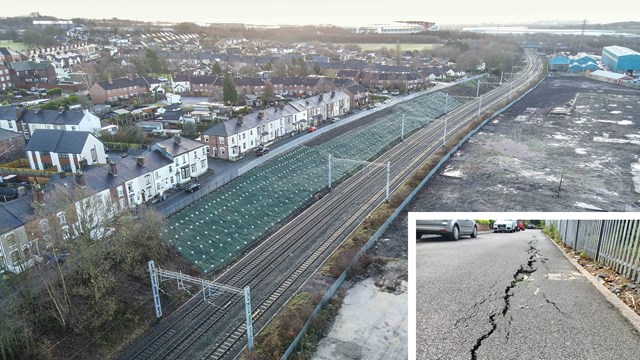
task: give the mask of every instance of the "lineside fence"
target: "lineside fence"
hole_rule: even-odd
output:
[[[560,235],[562,242],[576,251],[583,251],[591,258],[605,265],[609,266],[617,272],[635,282],[640,283],[640,220],[546,220],[547,226],[553,225]]]
[[[398,207],[381,227],[372,236],[357,253],[348,266],[338,278],[334,284],[328,289],[320,301],[316,306],[308,319],[296,337],[279,360],[286,360],[293,354],[302,338],[305,334],[324,306],[330,300],[346,279],[347,273],[353,269],[358,263],[361,258],[377,240],[379,240],[397,217],[413,199],[439,169],[470,137],[474,135],[485,125],[494,118],[499,115],[525,96],[530,92],[537,88],[545,77],[541,77],[536,85],[532,87],[523,94],[502,108],[495,112],[470,132],[439,161],[438,163],[420,183]]]

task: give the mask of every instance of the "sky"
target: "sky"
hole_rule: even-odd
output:
[[[434,22],[442,25],[451,24],[477,25],[491,23],[504,24],[527,23],[542,21],[572,21],[578,23],[585,19],[590,23],[600,23],[635,20],[628,10],[637,8],[635,0],[617,0],[615,8],[607,8],[604,2],[569,0],[531,0],[527,1],[487,0],[421,0],[323,0],[319,1],[249,0],[232,1],[226,0],[108,0],[104,1],[68,0],[59,1],[43,0],[29,0],[24,3],[17,1],[6,1],[1,8],[0,17],[24,15],[34,12],[66,19],[77,17],[88,18],[116,18],[150,21],[213,23],[217,22],[255,24],[330,24],[342,26],[387,23],[397,20],[416,20]]]

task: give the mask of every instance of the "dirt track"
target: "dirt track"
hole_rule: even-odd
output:
[[[410,206],[409,211],[583,211],[588,210],[623,211],[640,211],[640,91],[580,78],[557,78],[546,79],[539,87],[510,109],[493,120],[464,146],[427,185]],[[551,110],[557,107],[569,109],[569,115],[550,115]],[[562,186],[558,196],[561,175]]]

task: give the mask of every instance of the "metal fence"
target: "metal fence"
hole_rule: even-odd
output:
[[[163,207],[161,203],[156,206],[156,210],[166,218],[167,218],[175,214],[211,193],[219,188],[235,179],[239,175],[235,174],[229,174],[218,178],[213,182],[201,187],[201,189],[193,192],[187,197],[168,207]],[[182,189],[178,189],[179,192]]]
[[[640,282],[640,220],[548,220],[545,224],[555,226],[564,244],[578,251],[583,251],[590,257],[610,267],[620,274],[636,282]]]
[[[341,274],[333,285],[326,291],[321,300],[316,306],[306,322],[296,337],[282,356],[280,360],[286,360],[293,354],[302,338],[305,334],[324,306],[333,296],[345,280],[349,271],[356,265],[362,256],[382,236],[392,223],[438,170],[467,140],[481,129],[487,123],[500,114],[505,111],[522,98],[539,86],[544,77],[539,80],[537,84],[529,89],[522,95],[494,113],[469,133],[454,147],[446,154],[430,172],[416,187],[398,207],[387,220],[365,244],[351,261],[346,270]]]

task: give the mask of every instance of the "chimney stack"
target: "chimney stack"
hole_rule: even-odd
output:
[[[65,113],[63,112],[67,109],[63,106],[59,106],[58,109],[58,110],[60,114]]]
[[[86,158],[82,159],[79,163],[80,169],[83,170],[81,169],[86,169],[88,166],[88,160]]]
[[[332,91],[331,94],[331,98],[335,97],[335,91]]]
[[[109,173],[113,176],[117,176],[117,167],[116,163],[111,160],[108,163],[109,169]]]
[[[322,93],[319,95],[318,102],[322,102],[323,100],[323,94]]]
[[[265,112],[261,111],[259,112],[258,113],[258,118],[263,119],[264,117],[264,113]]]
[[[113,84],[112,76],[109,74],[108,77],[108,82],[109,84]]]
[[[32,190],[33,200],[37,203],[41,205],[44,205],[44,191],[38,183],[35,183],[32,188]]]
[[[142,156],[138,156],[137,159],[137,164],[140,166],[144,166],[145,160],[146,159]]]
[[[237,117],[237,124],[241,126],[243,125],[243,116],[241,115]]]
[[[180,145],[181,143],[181,136],[180,134],[176,134],[174,137],[174,140],[175,144]]]
[[[81,172],[83,171],[79,171],[75,174],[75,178],[76,184],[82,188],[86,187],[84,176],[85,175]]]

